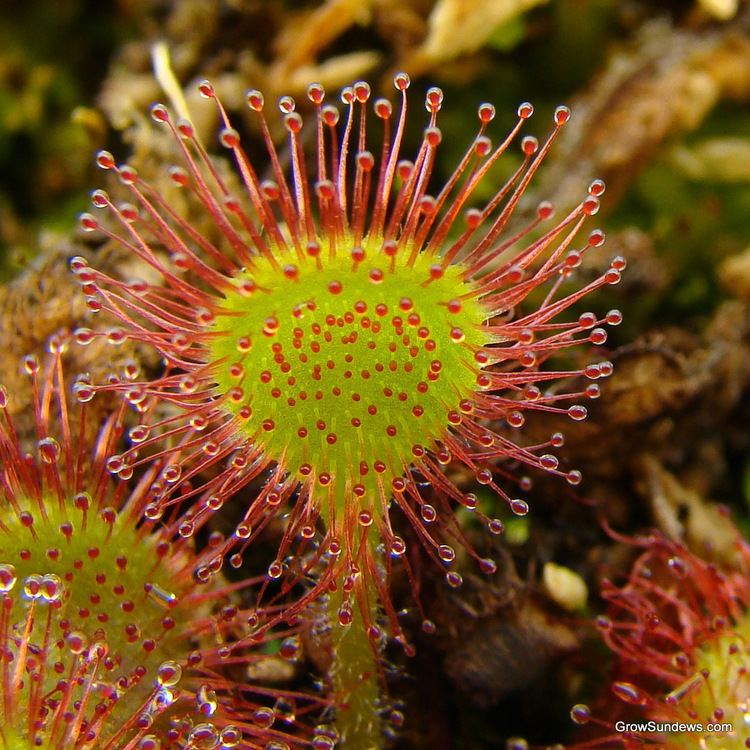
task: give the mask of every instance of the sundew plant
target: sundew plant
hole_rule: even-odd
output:
[[[210,82],[200,83],[200,93],[216,105],[223,125],[218,138],[234,161],[240,190],[232,191],[190,124],[155,104],[152,119],[172,133],[181,160],[168,174],[210,217],[218,242],[198,231],[129,165],[118,165],[108,151],[97,155],[98,166],[116,173],[132,197],[123,205],[99,189],[91,195],[96,212],[82,215],[81,226],[118,242],[149,268],[148,280],[113,278],[77,257],[72,264],[92,307],[118,322],[108,330],[78,329],[76,339],[82,345],[104,335],[114,344],[132,340],[156,347],[168,366],[154,381],[108,382],[85,391],[117,390],[144,415],[131,434],[132,448],[109,458],[109,471],[125,477],[158,457],[164,462],[144,514],[152,520],[164,519],[170,533],[189,539],[227,503],[244,502],[241,521],[219,552],[238,568],[272,518],[283,516],[284,529],[276,557],[267,565],[267,580],[287,588],[304,583],[305,593],[282,613],[291,618],[323,609],[327,620],[333,696],[352,720],[339,720],[339,734],[346,747],[370,747],[379,735],[378,658],[387,635],[409,646],[387,588],[395,561],[406,563],[406,542],[394,529],[394,509],[410,523],[425,550],[445,569],[449,586],[460,586],[462,576],[453,568],[456,542],[465,546],[485,573],[495,572],[495,562],[476,554],[453,517],[456,506],[471,510],[496,534],[503,523],[482,513],[475,495],[447,478],[445,467],[461,465],[520,516],[529,508],[501,479],[511,465],[548,471],[575,485],[581,473],[562,466],[552,451],[563,443],[558,432],[542,443],[528,444],[519,432],[529,411],[545,411],[578,421],[586,417],[584,401],[600,394],[594,381],[611,373],[610,362],[556,366],[555,356],[572,347],[604,344],[607,325],[620,323],[619,311],[570,313],[593,290],[619,281],[625,260],[615,257],[605,272],[582,286],[571,280],[584,255],[602,245],[605,235],[598,229],[580,232],[588,217],[597,212],[604,184],[596,179],[581,202],[563,217],[543,202],[532,216],[517,217],[519,203],[571,112],[557,107],[549,135],[541,141],[520,133],[534,110],[527,102],[518,107],[516,124],[494,144],[490,133],[495,111],[489,103],[478,106],[478,129],[444,184],[435,184],[433,169],[442,138],[438,124],[443,95],[437,87],[427,90],[425,129],[416,153],[406,156],[403,141],[409,109],[406,74],[393,78],[400,99],[396,110],[361,81],[341,92],[342,110],[326,101],[323,87],[312,83],[307,92],[314,115],[307,125],[290,97],[280,99],[281,119],[289,137],[282,153],[274,144],[262,94],[249,91],[246,102],[256,117],[267,151],[262,160],[250,159]],[[518,150],[518,166],[487,200],[479,201],[475,193],[499,158]],[[210,579],[211,568],[198,566],[198,578]],[[431,485],[430,503],[421,489]]]
[[[247,630],[247,615],[237,594],[258,581],[226,582],[215,576],[206,587],[193,574],[195,565],[212,560],[216,537],[198,554],[189,539],[172,538],[165,529],[143,519],[143,510],[159,469],[157,461],[129,488],[125,482],[113,482],[105,463],[123,436],[125,409],[118,409],[101,425],[91,425],[85,403],[70,402],[62,360],[70,341],[53,336],[46,358],[26,357],[23,363],[34,407],[35,436],[21,436],[7,408],[14,395],[0,385],[0,494],[3,504],[0,538],[0,744],[4,750],[48,749],[165,750],[172,748],[305,748],[316,738],[314,729],[303,721],[309,710],[319,712],[325,701],[274,686],[257,685],[247,676],[289,653],[299,631],[289,627],[253,644],[230,648]],[[82,376],[75,383],[80,395],[90,387]],[[134,377],[136,369],[131,363],[123,377]]]
[[[750,698],[750,655],[748,650],[750,590],[748,574],[750,547],[735,529],[734,554],[731,565],[719,565],[656,532],[626,542],[642,548],[625,582],[621,586],[605,580],[601,594],[610,607],[595,620],[601,636],[616,657],[609,701],[602,701],[596,710],[579,703],[570,712],[575,723],[586,726],[593,737],[570,748],[620,748],[639,747],[678,750],[695,748],[739,750],[750,746],[747,718]]]

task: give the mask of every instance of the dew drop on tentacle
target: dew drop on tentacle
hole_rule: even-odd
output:
[[[16,567],[9,563],[2,563],[0,566],[0,593],[7,593],[12,591],[17,583],[18,577]]]
[[[646,705],[650,700],[647,694],[637,686],[631,683],[622,681],[615,681],[611,687],[612,691],[621,701],[634,705]]]
[[[572,719],[576,724],[583,725],[588,723],[591,718],[591,712],[588,706],[581,704],[577,704],[571,709],[570,714]]]

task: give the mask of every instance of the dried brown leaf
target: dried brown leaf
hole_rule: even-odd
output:
[[[276,41],[278,52],[277,61],[270,67],[269,78],[278,90],[296,69],[313,64],[321,51],[348,29],[357,24],[367,25],[371,19],[371,10],[375,0],[328,0],[319,7],[301,14],[294,20],[290,19],[282,29]]]
[[[728,518],[696,492],[686,487],[653,456],[643,456],[639,464],[641,472],[641,489],[647,497],[657,527],[670,538],[687,545],[701,555],[709,555],[716,560],[728,564],[737,563],[739,559],[734,544],[737,533],[736,527]]]
[[[544,3],[548,0],[439,0],[429,17],[428,24],[428,35],[421,48],[421,53],[427,57],[437,61],[444,61],[478,50],[498,27],[536,6]]]
[[[719,280],[726,289],[735,295],[745,300],[750,300],[750,247],[743,252],[730,257],[724,260],[719,267],[718,272]]]
[[[697,129],[719,101],[726,99],[745,101],[750,100],[750,38],[731,23],[712,31],[678,29],[665,19],[657,19],[644,24],[632,44],[612,55],[602,73],[598,75],[587,92],[574,105],[574,115],[556,150],[557,160],[547,174],[541,191],[563,207],[578,202],[581,188],[595,175],[604,178],[612,192],[619,195],[666,139],[676,133]],[[614,204],[610,197],[606,204],[611,208]]]

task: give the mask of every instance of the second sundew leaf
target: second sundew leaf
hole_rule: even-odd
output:
[[[274,638],[298,639],[299,627],[288,627],[252,641],[242,638],[248,617],[261,618],[263,613],[242,611],[236,592],[254,584],[246,579],[229,586],[216,575],[205,585],[193,573],[196,565],[206,565],[218,572],[222,564],[210,553],[216,532],[202,552],[195,552],[192,540],[175,537],[142,517],[159,467],[152,465],[137,482],[114,484],[105,467],[123,431],[124,408],[107,416],[96,436],[85,405],[70,404],[62,358],[69,342],[58,335],[49,341],[50,355],[39,361],[34,355],[23,358],[23,369],[30,376],[11,391],[0,384],[0,651],[0,747],[9,749],[140,750],[257,747],[302,750],[314,743],[317,732],[303,721],[289,720],[273,712],[278,702],[297,703],[301,712],[323,713],[327,701],[276,688],[270,692],[253,677],[279,660],[261,649]],[[9,408],[15,398],[30,399],[37,443],[20,434]],[[85,375],[74,386],[84,404],[92,394]],[[143,436],[142,424],[130,430],[134,440]],[[287,648],[275,646],[283,658],[294,658]],[[126,378],[134,374],[135,365],[126,365]]]
[[[571,718],[578,725],[589,725],[582,741],[568,746],[570,750],[601,750],[614,747],[650,746],[673,750],[687,750],[698,747],[707,750],[741,750],[750,744],[746,718],[748,709],[750,654],[748,650],[750,589],[746,572],[750,559],[750,547],[729,520],[724,518],[729,541],[723,549],[711,550],[724,560],[707,559],[658,532],[629,540],[621,535],[617,538],[641,549],[625,581],[618,585],[608,580],[602,584],[602,595],[609,608],[594,620],[602,638],[615,657],[609,689],[605,691],[598,710],[579,703],[571,709]]]

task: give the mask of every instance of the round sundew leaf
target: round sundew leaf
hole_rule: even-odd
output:
[[[524,102],[509,134],[498,141],[489,131],[495,108],[480,104],[476,134],[443,184],[435,186],[437,150],[446,147],[438,123],[443,96],[437,87],[426,92],[424,139],[413,153],[406,153],[408,75],[394,77],[401,106],[374,103],[381,147],[368,131],[369,88],[361,82],[341,92],[346,114],[323,102],[322,86],[309,89],[318,137],[308,142],[291,98],[282,100],[289,145],[282,155],[274,141],[257,91],[247,98],[265,143],[265,155],[257,162],[236,136],[227,112],[209,84],[200,89],[215,102],[222,125],[222,145],[230,151],[242,184],[232,194],[193,131],[163,120],[181,146],[185,190],[193,195],[200,220],[214,226],[207,236],[153,187],[118,168],[139,210],[134,216],[110,204],[98,229],[145,261],[162,280],[138,292],[78,262],[74,272],[96,284],[96,303],[117,319],[128,338],[157,347],[168,367],[153,382],[108,382],[86,390],[119,390],[145,416],[159,402],[169,404],[167,416],[145,419],[152,435],[123,454],[137,459],[144,446],[162,444],[161,491],[153,515],[189,505],[189,518],[166,521],[173,532],[188,539],[231,497],[243,495],[246,506],[234,534],[216,551],[237,567],[273,514],[283,520],[279,554],[265,566],[268,580],[315,580],[309,598],[348,585],[337,618],[349,621],[349,606],[356,600],[366,626],[376,626],[379,601],[397,639],[403,635],[387,591],[390,570],[387,555],[405,560],[406,543],[391,529],[390,508],[399,507],[438,566],[454,563],[439,553],[444,536],[461,537],[454,506],[470,508],[495,534],[503,531],[446,468],[457,463],[504,500],[517,516],[529,511],[525,500],[512,498],[494,479],[523,465],[565,476],[572,485],[581,481],[577,472],[563,470],[548,449],[559,446],[555,440],[531,444],[513,435],[531,409],[583,420],[586,408],[570,401],[597,395],[551,385],[562,377],[571,385],[584,370],[556,370],[550,358],[571,346],[603,343],[603,337],[570,319],[570,309],[595,288],[620,280],[621,259],[594,281],[577,287],[567,284],[583,254],[600,245],[575,239],[587,216],[594,214],[603,185],[597,182],[579,205],[552,224],[553,208],[544,202],[535,213],[510,218],[568,118],[568,109],[559,108],[546,138],[519,137],[534,107]],[[502,182],[491,173],[516,140],[518,165]],[[449,585],[461,586],[461,575],[448,570]],[[483,180],[493,184],[491,198],[480,194]],[[479,565],[490,574],[495,564],[487,560]],[[461,538],[472,557],[480,556]]]
[[[23,644],[34,644],[41,649],[41,662],[34,667],[41,677],[40,695],[55,695],[57,682],[83,658],[89,658],[89,650],[100,643],[108,658],[97,667],[98,698],[105,696],[123,678],[134,683],[118,697],[117,711],[108,716],[102,736],[117,730],[123,719],[136,713],[154,689],[153,679],[132,680],[140,666],[151,672],[159,662],[170,659],[185,660],[190,649],[167,615],[185,591],[192,588],[191,578],[177,573],[187,563],[182,554],[167,560],[156,552],[157,536],[138,533],[137,527],[126,518],[92,510],[86,513],[50,498],[43,502],[44,514],[36,503],[26,502],[27,511],[6,514],[0,534],[0,565],[12,570],[16,581],[5,587],[7,621],[12,632],[25,637],[8,642],[15,661],[20,658]],[[37,693],[21,689],[17,701],[19,727],[32,709],[27,701],[38,699]],[[83,681],[69,693],[71,700],[83,700],[87,681]],[[25,631],[32,601],[36,611],[30,631]],[[42,648],[46,638],[60,643],[47,651]],[[158,654],[152,654],[151,643],[158,643]],[[57,662],[64,667],[63,673],[53,667]],[[48,633],[48,609],[52,627]]]
[[[62,358],[68,339],[55,337],[48,342],[49,357],[25,359],[38,438],[35,452],[20,437],[4,400],[0,401],[0,486],[3,500],[0,512],[0,746],[16,750],[78,748],[151,750],[199,746],[191,735],[198,724],[222,739],[222,747],[234,747],[244,740],[263,747],[273,737],[284,737],[288,747],[308,747],[303,727],[289,725],[290,734],[247,723],[257,710],[265,710],[268,694],[249,674],[277,661],[267,613],[255,604],[251,613],[242,610],[233,586],[227,586],[219,575],[223,562],[214,549],[224,538],[216,531],[201,550],[151,517],[161,465],[139,469],[139,480],[127,483],[135,471],[124,456],[114,453],[125,430],[122,409],[109,416],[96,432],[87,422],[88,410],[68,401]],[[242,639],[250,614],[258,628],[251,643]],[[304,711],[326,702],[311,696]],[[286,624],[284,635],[297,635],[297,629]],[[117,473],[122,482],[112,481],[107,472]],[[255,582],[241,581],[243,589]]]

